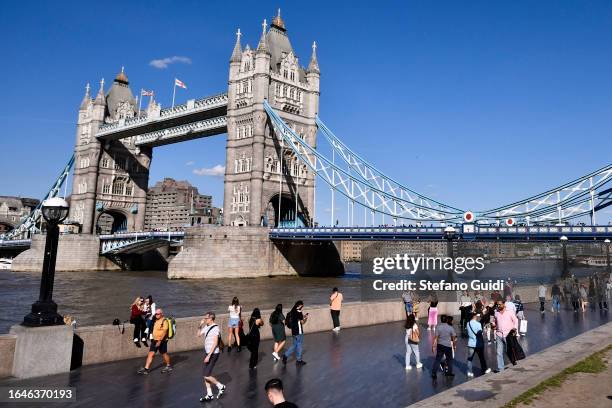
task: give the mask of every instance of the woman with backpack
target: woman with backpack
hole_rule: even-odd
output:
[[[259,328],[264,325],[261,315],[260,310],[256,307],[253,311],[249,320],[249,332],[247,338],[247,346],[251,354],[249,362],[249,369],[255,369],[257,365],[258,359],[258,352],[260,340],[260,335]]]
[[[228,332],[228,337],[227,348],[228,352],[231,352],[232,342],[232,335],[234,335],[237,347],[237,351],[241,352],[240,335],[241,307],[239,303],[239,299],[236,297],[234,297],[231,304],[228,308],[229,313]]]
[[[285,317],[282,311],[282,304],[278,304],[273,312],[270,317],[269,322],[271,326],[273,335],[274,343],[273,351],[272,355],[275,362],[280,360],[279,352],[281,351],[284,346],[286,340],[285,327]]]
[[[406,347],[405,364],[405,369],[408,370],[412,369],[410,362],[411,355],[414,354],[415,358],[416,368],[418,369],[423,367],[422,363],[420,362],[419,341],[420,343],[420,331],[414,314],[409,314],[406,320],[405,327],[405,343]]]

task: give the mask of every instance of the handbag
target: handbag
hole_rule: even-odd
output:
[[[413,344],[418,344],[420,341],[420,332],[417,325],[417,328],[415,329],[413,325],[409,338],[409,342]]]

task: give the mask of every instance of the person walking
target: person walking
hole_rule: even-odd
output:
[[[334,287],[330,296],[330,311],[332,319],[333,325],[333,331],[338,332],[340,331],[340,320],[339,320],[341,308],[343,297],[342,293],[339,292],[337,287]]]
[[[582,311],[583,312],[585,312],[588,304],[588,293],[585,285],[581,283],[579,291],[580,295],[580,303]]]
[[[157,307],[155,315],[155,321],[152,332],[152,340],[145,364],[146,365],[136,372],[143,375],[148,375],[156,352],[162,355],[165,366],[161,371],[161,373],[171,373],[172,371],[170,356],[167,351],[167,343],[168,339],[169,323],[164,317],[163,310]]]
[[[468,321],[468,317],[472,311],[472,303],[471,299],[468,294],[467,291],[463,291],[460,297],[460,328],[462,333],[465,333],[466,325]]]
[[[559,313],[560,311],[561,299],[562,295],[561,290],[558,284],[555,282],[552,287],[551,292],[552,300],[552,304],[551,311],[554,313]]]
[[[545,308],[546,294],[547,290],[543,283],[540,283],[539,287],[538,288],[538,296],[540,304],[540,310],[541,314],[545,314]]]
[[[474,354],[477,354],[480,361],[481,371],[484,374],[490,373],[491,369],[487,365],[484,354],[484,344],[483,329],[480,321],[481,315],[474,313],[467,325],[468,336],[467,367],[467,377],[474,377],[472,361],[473,363]]]
[[[228,336],[227,351],[231,353],[232,343],[232,334],[234,338],[237,346],[237,351],[241,352],[240,334],[241,307],[239,303],[239,299],[236,297],[234,297],[231,304],[228,308],[229,313],[228,328]]]
[[[266,394],[270,402],[274,408],[299,408],[296,404],[286,401],[284,395],[283,384],[281,380],[277,378],[274,378],[265,383],[265,388]]]
[[[512,303],[514,305],[514,309],[518,322],[518,329],[517,327],[518,336],[525,336],[527,329],[527,322],[525,318],[524,311],[524,306],[521,300],[520,295],[516,294],[515,299]],[[506,306],[508,306],[510,302],[506,302]],[[507,309],[509,312],[510,310],[508,307]],[[523,324],[523,319],[525,321]]]
[[[274,342],[273,351],[272,355],[275,362],[281,359],[278,353],[282,350],[286,341],[285,326],[285,317],[282,311],[282,304],[278,304],[273,312],[270,317],[269,322],[271,326]]]
[[[264,325],[261,315],[260,310],[256,307],[253,311],[249,320],[249,327],[248,340],[247,344],[250,352],[249,369],[255,369],[257,365],[258,361],[258,353],[260,341],[260,335],[259,328]]]
[[[435,294],[431,296],[430,305],[428,309],[428,330],[435,330],[437,326],[438,312],[437,306],[438,304],[438,300]]]
[[[405,308],[406,317],[408,317],[408,315],[413,313],[413,303],[412,294],[410,291],[406,291],[402,293],[402,298]]]
[[[432,344],[432,352],[436,355],[432,368],[432,378],[437,379],[437,370],[444,356],[446,359],[446,369],[445,376],[454,377],[453,368],[453,356],[457,337],[454,329],[452,326],[453,316],[446,316],[446,324],[441,324],[438,328]]]
[[[506,337],[510,332],[518,326],[518,321],[515,314],[506,310],[505,302],[501,301],[497,303],[497,312],[495,312],[495,335],[497,359],[497,368],[496,372],[501,372],[505,369],[504,355],[507,346],[506,341]]]
[[[579,309],[580,295],[580,291],[579,287],[578,282],[579,281],[575,280],[571,287],[571,289],[570,296],[573,309],[575,313],[577,313]]]
[[[410,361],[411,355],[415,355],[415,363],[417,369],[422,368],[423,365],[420,361],[419,343],[420,341],[420,331],[414,315],[410,314],[406,319],[405,328],[405,344],[406,348],[405,363],[405,370],[411,370],[412,368]]]
[[[204,347],[204,355],[202,373],[203,380],[206,391],[206,395],[200,398],[200,402],[210,401],[214,399],[212,388],[213,385],[217,387],[217,400],[223,395],[226,389],[225,385],[221,383],[212,375],[214,367],[218,360],[221,347],[220,342],[221,338],[219,326],[215,322],[215,312],[207,312],[204,316],[200,323],[197,335],[203,337]]]
[[[487,344],[488,344],[492,343],[491,336],[492,330],[492,326],[491,319],[493,312],[491,307],[490,306],[486,306],[483,311],[480,322],[483,328],[484,333],[486,337]]]
[[[306,362],[302,360],[303,344],[304,333],[303,330],[303,325],[307,322],[309,314],[303,314],[304,303],[300,300],[298,300],[290,311],[287,316],[286,324],[290,327],[292,333],[293,341],[292,345],[285,352],[282,357],[283,364],[286,364],[289,357],[295,352],[296,356],[296,364],[298,367],[306,364]]]
[[[138,296],[134,301],[131,306],[130,323],[134,325],[133,338],[133,342],[137,347],[141,347],[140,342],[142,341],[148,347],[145,331],[146,325],[143,315],[144,298]]]
[[[596,287],[598,299],[599,306],[600,310],[608,311],[607,290],[607,283],[605,279],[601,276],[596,278]]]

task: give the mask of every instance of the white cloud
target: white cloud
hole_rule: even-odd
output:
[[[185,166],[193,166],[195,163],[195,161],[189,161],[185,163]]]
[[[183,56],[171,56],[173,57],[168,57],[160,59],[155,59],[149,62],[149,66],[150,65],[158,69],[164,69],[168,68],[168,66],[172,64],[177,63],[191,64],[192,62],[190,58]]]
[[[225,173],[225,168],[226,167],[219,164],[211,168],[205,168],[193,169],[193,173],[200,176],[202,176],[223,177]]]

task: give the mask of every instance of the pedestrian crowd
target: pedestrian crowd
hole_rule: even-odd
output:
[[[239,354],[244,346],[250,353],[248,368],[255,371],[259,361],[260,331],[265,324],[259,308],[254,308],[246,322],[243,318],[243,310],[238,298],[234,297],[227,309],[229,313],[227,332],[227,343],[223,344],[222,331],[216,321],[216,313],[210,310],[202,317],[195,335],[202,338],[204,356],[202,360],[202,378],[204,393],[199,402],[206,402],[221,398],[227,387],[214,377],[213,372],[222,352],[226,351],[229,355],[233,349]],[[154,303],[152,297],[137,297],[131,305],[130,323],[134,325],[133,341],[137,347],[141,347],[141,343],[149,348],[145,365],[136,372],[142,375],[149,375],[156,352],[161,355],[164,363],[161,373],[171,373],[173,369],[168,351],[168,341],[173,338],[176,331],[174,319],[166,317],[162,309]],[[274,341],[272,355],[274,364],[280,362],[284,365],[295,355],[296,367],[307,365],[303,358],[304,328],[309,318],[309,313],[304,311],[304,302],[298,299],[288,313],[284,313],[282,304],[277,304],[268,320]],[[274,407],[291,408],[298,406],[285,400],[282,380],[275,378],[268,381],[265,386],[266,395]],[[332,327],[332,331],[337,334],[340,330],[340,314],[344,297],[335,286],[330,294],[329,303]],[[292,341],[290,346],[283,352],[286,342],[286,330],[291,333]],[[212,392],[216,389],[216,395]]]

